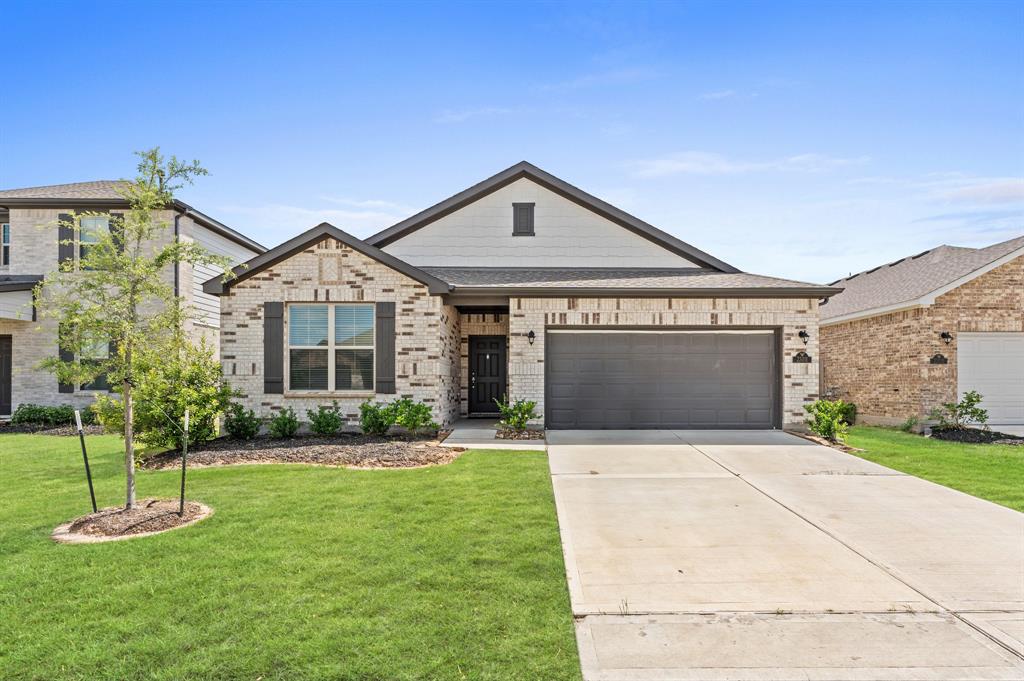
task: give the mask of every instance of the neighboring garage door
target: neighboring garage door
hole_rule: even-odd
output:
[[[778,413],[776,344],[774,331],[711,332],[695,331],[640,332],[636,331],[550,331],[546,335],[545,419],[548,429],[618,429],[775,428]]]
[[[974,390],[983,396],[981,406],[989,411],[989,424],[1024,424],[1024,333],[960,333],[957,342],[958,399],[967,391]]]

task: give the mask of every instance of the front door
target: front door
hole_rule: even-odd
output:
[[[11,414],[12,404],[12,335],[0,335],[0,416],[6,416]]]
[[[506,379],[507,375],[506,354],[507,342],[505,336],[469,336],[469,414],[473,416],[480,415],[498,415],[496,400],[503,399],[506,391]]]

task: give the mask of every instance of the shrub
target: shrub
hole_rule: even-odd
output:
[[[901,431],[909,433],[913,431],[918,424],[918,418],[914,416],[910,416],[898,427]]]
[[[300,423],[293,409],[289,407],[283,409],[270,419],[269,424],[269,431],[272,436],[278,438],[288,438],[294,436],[299,429]]]
[[[841,416],[844,423],[848,426],[852,426],[856,423],[857,406],[853,403],[840,400],[839,401],[842,406],[842,414]]]
[[[74,425],[74,407],[69,405],[49,406],[25,403],[18,406],[11,418],[12,424],[33,425],[52,427]],[[91,408],[81,410],[82,425],[92,425],[95,421],[95,414]]]
[[[338,432],[344,424],[344,419],[341,414],[339,406],[337,401],[333,401],[332,406],[328,407],[322,405],[318,407],[316,411],[311,410],[307,410],[307,415],[310,420],[310,427],[313,432],[322,435],[332,435]]]
[[[988,414],[986,410],[978,406],[984,397],[974,390],[965,392],[962,399],[955,403],[943,403],[941,407],[933,409],[930,414],[930,418],[937,420],[939,429],[966,429],[972,422],[987,428]]]
[[[521,432],[527,429],[528,422],[536,418],[536,401],[519,400],[510,403],[506,394],[505,400],[495,400],[502,417],[499,423],[499,428]]]
[[[409,398],[403,398],[392,403],[391,407],[394,413],[394,422],[411,433],[415,433],[427,429],[436,430],[440,427],[432,419],[432,414],[430,406],[422,402],[416,402]]]
[[[134,392],[134,431],[139,441],[149,446],[181,448],[184,438],[182,429],[185,409],[190,411],[189,444],[210,440],[215,436],[219,416],[227,410],[234,392],[223,379],[220,362],[215,359],[211,348],[202,340],[198,346],[184,341],[178,345],[140,350],[133,362]],[[94,408],[100,421],[108,432],[124,434],[124,405],[117,393],[98,394]]]
[[[390,427],[396,423],[397,414],[393,404],[384,404],[367,401],[360,405],[360,424],[362,433],[372,435],[385,435]]]
[[[245,409],[241,404],[232,403],[228,409],[224,424],[227,434],[234,439],[246,440],[255,438],[259,433],[261,426],[261,422],[252,409]]]
[[[848,430],[848,426],[844,418],[848,411],[845,403],[841,400],[819,400],[804,407],[809,415],[808,422],[810,430],[814,433],[832,442],[845,442]]]

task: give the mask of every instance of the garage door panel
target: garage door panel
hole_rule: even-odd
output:
[[[987,333],[960,333],[957,342],[957,353],[958,397],[971,390],[975,390],[983,396],[981,406],[989,411],[989,422],[993,424],[1024,425],[1024,333],[1011,333],[991,332]]]
[[[667,332],[650,333],[628,332],[597,333],[549,332],[546,342],[547,422],[550,428],[771,428],[777,418],[774,333]]]

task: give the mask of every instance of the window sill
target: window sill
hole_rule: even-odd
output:
[[[333,392],[327,391],[286,391],[283,396],[286,398],[333,398],[337,399],[352,398],[373,398],[377,394],[373,391],[337,391]]]

